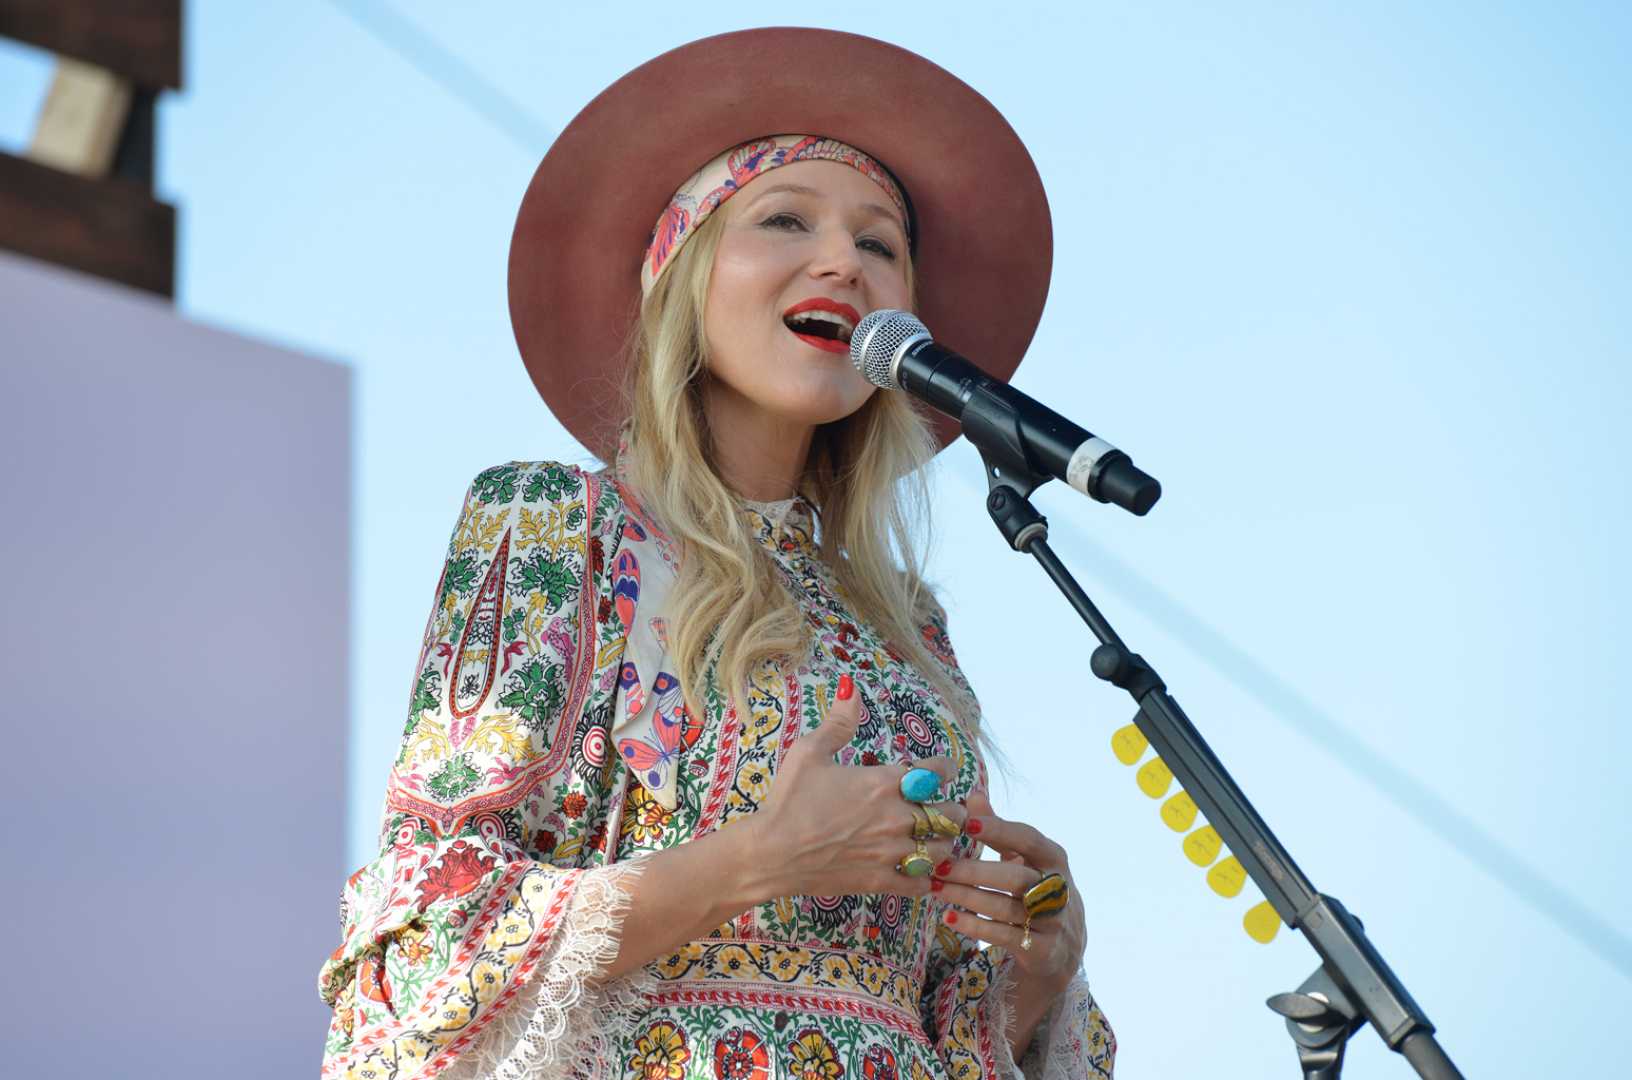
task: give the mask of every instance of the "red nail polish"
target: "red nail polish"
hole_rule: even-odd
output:
[[[945,920],[948,925],[954,925],[957,921],[957,913],[950,910],[946,912]]]
[[[853,679],[850,675],[846,674],[840,676],[837,692],[837,698],[842,701],[847,700],[853,695],[854,689]]]
[[[944,888],[945,882],[937,878],[932,878],[930,882],[930,887],[932,892],[941,892]]]
[[[945,877],[950,874],[953,866],[952,860],[948,858],[936,866],[934,870],[935,877]]]
[[[982,824],[979,818],[971,818],[966,821],[965,832],[970,835],[979,835],[982,830]]]

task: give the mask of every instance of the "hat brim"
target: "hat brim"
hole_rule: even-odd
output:
[[[1052,230],[1046,195],[1030,154],[996,108],[968,85],[921,56],[873,38],[836,31],[782,27],[740,31],[702,39],[665,53],[626,74],[587,105],[560,134],[538,167],[523,198],[512,238],[508,271],[509,310],[520,354],[538,391],[564,426],[602,460],[611,460],[621,420],[624,348],[640,303],[639,266],[655,222],[677,188],[714,155],[754,137],[789,131],[837,138],[875,157],[894,173],[912,200],[916,221],[917,313],[939,341],[965,354],[995,378],[1007,380],[1019,365],[1042,314],[1052,270]],[[960,433],[956,421],[937,415],[936,434],[942,448]]]

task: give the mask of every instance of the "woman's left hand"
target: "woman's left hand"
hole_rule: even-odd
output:
[[[973,858],[952,859],[938,866],[930,888],[950,905],[943,918],[949,927],[969,937],[1005,947],[1026,977],[1061,990],[1078,971],[1086,940],[1085,909],[1070,874],[1066,850],[1031,825],[997,817],[985,792],[975,791],[966,802],[970,818],[965,830],[981,843],[1001,853],[1001,862]],[[1021,948],[1026,914],[1022,898],[1025,892],[1050,871],[1064,876],[1068,887],[1068,904],[1061,912],[1032,919],[1029,950]]]

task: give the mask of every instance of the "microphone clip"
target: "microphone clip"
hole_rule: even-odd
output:
[[[1052,477],[1033,468],[1027,457],[1016,414],[1011,404],[997,395],[990,393],[985,385],[976,385],[965,402],[961,418],[963,433],[976,447],[985,466],[985,473],[989,488],[985,507],[1005,539],[1014,550],[1027,552],[1033,542],[1048,537],[1047,519],[1029,502],[1029,495]]]

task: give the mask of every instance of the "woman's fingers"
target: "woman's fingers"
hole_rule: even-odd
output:
[[[971,805],[969,817],[965,825],[965,831],[989,847],[1007,855],[1011,853],[1017,855],[1033,868],[1063,868],[1067,862],[1065,850],[1034,827],[1021,822],[1011,821],[988,812],[979,812]]]
[[[1007,892],[996,892],[957,883],[951,879],[937,877],[931,884],[931,890],[943,900],[963,910],[973,912],[994,920],[1019,925],[1024,924],[1026,913],[1024,904]]]
[[[966,809],[959,803],[944,801],[919,804],[905,803],[909,823],[915,823],[918,815],[914,812],[917,805],[926,810],[933,810],[946,818],[957,827],[960,834],[963,826],[968,816]],[[909,824],[908,828],[909,834],[913,824]]]
[[[943,916],[943,922],[962,935],[1003,947],[1016,957],[1027,956],[1042,958],[1051,954],[1058,935],[1050,928],[1034,923],[1030,932],[1033,947],[1027,951],[1020,946],[1025,934],[1023,926],[1012,924],[1006,921],[983,917],[968,911],[949,908]]]
[[[961,831],[968,817],[968,810],[963,806],[954,802],[943,802],[934,804],[937,810],[955,824]]]
[[[859,724],[860,714],[860,696],[854,694],[852,685],[848,694],[843,682],[849,678],[845,676],[820,726],[796,743],[789,753],[793,754],[803,744],[808,744],[811,748],[805,752],[817,754],[828,761],[853,739]]]
[[[923,895],[932,891],[933,878],[929,875],[917,876],[908,875],[899,869],[899,862],[917,853],[917,843],[904,837],[897,841],[887,842],[877,864],[880,870],[888,870],[887,881],[879,891],[896,893],[904,895]],[[952,860],[951,842],[937,840],[924,842],[925,853],[934,866],[943,866]]]
[[[937,877],[971,887],[997,890],[1018,896],[1041,880],[1044,872],[1017,861],[1013,862],[973,859],[954,859],[948,867],[945,863],[937,866]],[[947,873],[939,873],[946,868]]]

